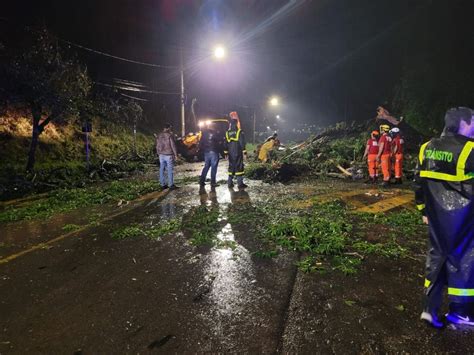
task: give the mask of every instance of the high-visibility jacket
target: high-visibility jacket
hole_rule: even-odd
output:
[[[275,140],[273,139],[272,139],[263,144],[260,149],[258,156],[258,159],[263,162],[266,162],[268,159],[269,152],[274,148],[275,144]]]
[[[421,146],[419,154],[417,167],[415,171],[415,196],[418,209],[429,218],[429,251],[427,259],[425,287],[430,287],[437,279],[445,266],[448,283],[448,294],[453,301],[462,303],[474,301],[474,174],[474,140],[463,136],[450,134],[430,141]]]
[[[243,153],[245,153],[245,142],[244,133],[239,129],[235,130],[227,130],[224,145],[224,153],[228,156],[228,160],[229,164],[228,171],[229,175],[243,175],[244,173]]]

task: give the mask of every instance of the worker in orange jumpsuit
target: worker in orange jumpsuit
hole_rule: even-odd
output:
[[[371,138],[368,139],[363,157],[363,159],[367,158],[369,178],[366,183],[375,183],[377,178],[377,172],[378,168],[377,163],[377,156],[379,148],[378,142],[379,132],[375,130],[371,132]]]
[[[392,151],[392,140],[389,134],[390,126],[385,124],[380,126],[380,130],[381,136],[378,143],[379,144],[379,148],[377,156],[377,162],[381,165],[383,177],[383,181],[382,186],[388,186],[390,182],[390,176],[391,178],[390,169],[390,162]]]
[[[399,127],[395,127],[390,130],[392,137],[392,154],[395,159],[394,163],[395,179],[395,184],[402,184],[402,176],[403,154],[404,140],[401,136]]]

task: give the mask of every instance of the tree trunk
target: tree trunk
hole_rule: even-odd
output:
[[[39,118],[34,112],[33,115],[33,119],[32,138],[28,155],[28,159],[26,169],[27,172],[30,172],[34,170],[35,158],[35,154],[38,143],[39,133],[40,135],[39,122]]]
[[[34,170],[36,149],[38,144],[40,134],[44,131],[45,126],[56,116],[54,113],[50,114],[47,118],[40,123],[41,117],[42,112],[40,107],[34,106],[32,108],[33,123],[32,132],[32,138],[28,155],[28,159],[26,169],[27,172],[30,172]]]

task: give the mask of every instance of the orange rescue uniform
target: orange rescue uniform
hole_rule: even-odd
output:
[[[380,157],[381,161],[381,165],[383,177],[383,180],[386,182],[390,181],[390,162],[392,146],[392,142],[391,138],[388,134],[384,132],[381,137],[379,141],[379,145],[380,147],[383,143],[384,145],[383,150]]]
[[[404,142],[403,138],[401,138],[399,134],[393,140],[393,145],[395,160],[395,168],[394,166],[395,174],[395,178],[399,180],[402,176],[403,154],[403,148]]]
[[[367,159],[369,176],[374,179],[377,175],[378,166],[377,161],[377,156],[379,147],[377,139],[371,138],[367,141],[368,152]]]

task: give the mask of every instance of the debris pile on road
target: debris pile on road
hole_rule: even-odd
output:
[[[369,136],[368,132],[376,127],[374,120],[363,124],[351,124],[339,123],[326,129],[318,135],[310,137],[305,141],[281,151],[272,151],[272,163],[262,164],[249,164],[247,176],[254,179],[259,179],[269,182],[287,182],[299,175],[308,173],[313,176],[324,177],[332,177],[346,179],[360,179],[364,177],[366,162],[362,159],[366,143]],[[423,136],[402,122],[402,130],[407,141],[405,157],[405,163],[406,177],[411,177],[414,168],[416,153],[419,146],[423,141]]]

